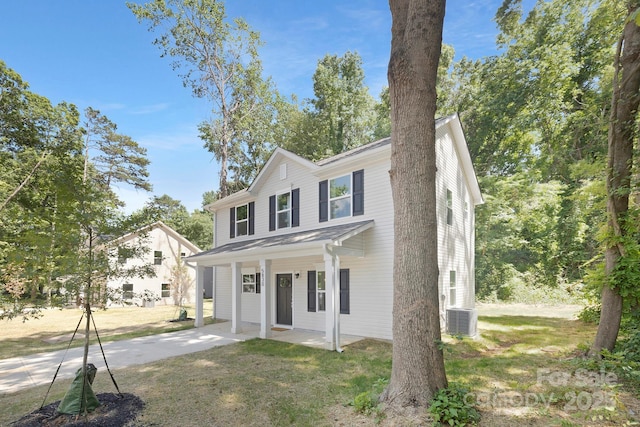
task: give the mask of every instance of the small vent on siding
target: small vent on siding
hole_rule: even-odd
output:
[[[288,164],[284,163],[280,165],[280,178],[281,180],[285,180],[287,177],[287,165]]]

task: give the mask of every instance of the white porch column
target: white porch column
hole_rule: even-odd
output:
[[[238,262],[234,262],[231,264],[232,276],[232,286],[231,290],[232,302],[232,318],[231,333],[242,333],[241,322],[241,316],[242,278],[241,267],[242,269],[242,263]]]
[[[271,336],[271,291],[271,260],[261,259],[260,264],[261,282],[260,286],[261,296],[261,305],[260,320],[261,324],[260,329],[260,338],[265,339]]]
[[[325,252],[324,256],[325,266],[325,330],[325,348],[328,350],[336,350],[335,329],[335,294],[334,289],[336,286],[335,275],[335,259],[334,257],[325,246]]]
[[[203,290],[204,288],[204,269],[206,268],[200,265],[196,265],[196,291],[195,289],[196,296],[195,300],[196,305],[195,322],[195,327],[200,327],[204,326],[203,312],[204,296]]]

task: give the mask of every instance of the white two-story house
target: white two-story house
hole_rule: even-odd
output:
[[[124,299],[133,302],[143,304],[143,295],[153,296],[158,299],[158,304],[165,305],[180,305],[195,302],[195,284],[196,276],[194,266],[184,263],[185,258],[201,252],[199,248],[172,228],[160,221],[158,221],[113,241],[118,245],[125,246],[130,243],[146,247],[147,251],[143,258],[134,258],[121,260],[127,268],[148,265],[153,267],[154,276],[142,277],[112,278],[107,282],[107,286],[121,291]],[[155,299],[150,300],[155,303]]]
[[[340,333],[387,339],[392,337],[393,265],[394,215],[389,175],[391,148],[390,137],[314,163],[283,149],[276,149],[253,183],[245,189],[215,202],[207,207],[215,215],[214,248],[187,259],[196,264],[196,327],[203,324],[202,293],[205,267],[213,267],[213,317],[231,320],[231,332],[240,333],[243,321],[260,324],[260,337],[269,338],[273,327],[294,328],[324,332],[328,350],[339,348]],[[483,201],[458,115],[437,119],[437,159],[438,235],[432,237],[438,241],[441,301],[441,316],[449,308],[472,308],[474,304],[474,208]]]

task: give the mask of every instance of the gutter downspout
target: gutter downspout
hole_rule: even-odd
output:
[[[217,268],[216,266],[212,266],[212,319],[216,319],[216,296],[217,288],[216,284]],[[216,213],[215,211],[212,212],[213,225],[212,223],[213,244],[213,248],[217,247],[216,218]]]
[[[336,350],[339,354],[340,353],[344,352],[340,345],[340,280],[340,264],[339,257],[335,256],[336,260],[334,268],[335,272],[334,273],[336,279],[338,279],[334,281],[334,289],[333,289],[335,297],[334,298],[334,315]]]

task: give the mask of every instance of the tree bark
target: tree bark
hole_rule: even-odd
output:
[[[393,406],[428,406],[433,396],[438,390],[447,386],[447,382],[440,342],[436,199],[435,123],[436,101],[436,77],[441,47],[445,0],[424,1],[390,0],[392,19],[392,41],[388,75],[391,106],[392,146],[390,175],[394,207],[394,233],[393,362],[390,382],[382,397],[383,401]]]
[[[615,270],[621,257],[626,255],[621,238],[625,237],[625,228],[621,225],[628,211],[631,176],[633,161],[633,145],[636,134],[636,122],[638,106],[640,101],[640,28],[632,18],[624,27],[615,60],[615,73],[613,87],[612,103],[608,139],[607,205],[609,230],[613,234],[612,243],[605,251],[605,272],[607,276],[611,275]],[[599,356],[602,349],[613,350],[616,342],[621,321],[623,301],[618,284],[604,284],[601,300],[601,315],[595,339],[590,351],[590,355]],[[630,6],[630,16],[639,6]]]

